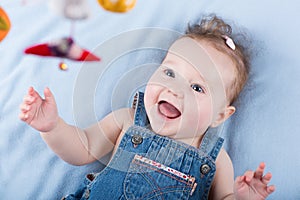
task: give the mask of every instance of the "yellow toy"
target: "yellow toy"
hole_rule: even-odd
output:
[[[0,7],[0,41],[4,39],[8,32],[9,32],[11,25],[9,18],[4,10]]]
[[[116,12],[126,12],[130,10],[135,6],[136,2],[136,0],[98,0],[98,3],[105,9],[109,11]]]

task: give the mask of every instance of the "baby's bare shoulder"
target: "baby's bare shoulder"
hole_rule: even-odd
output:
[[[133,124],[134,114],[135,110],[132,108],[122,108],[117,110],[116,110],[112,112],[109,114],[109,118],[111,118],[123,131],[129,129],[127,128]]]
[[[225,168],[223,167],[229,168],[233,168],[231,159],[227,152],[223,147],[220,151],[220,152],[216,160],[217,169],[218,168]]]

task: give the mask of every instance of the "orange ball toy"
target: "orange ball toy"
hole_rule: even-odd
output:
[[[136,2],[136,0],[98,0],[98,3],[105,9],[109,11],[116,12],[126,12],[130,10],[135,6]]]
[[[4,10],[0,7],[0,41],[2,41],[8,33],[10,29],[11,25],[9,18]]]

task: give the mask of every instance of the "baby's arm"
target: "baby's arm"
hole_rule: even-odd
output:
[[[222,148],[216,160],[216,172],[212,185],[209,195],[209,199],[212,200],[220,200],[218,199],[227,200],[234,200],[234,196],[233,192],[234,188],[234,173],[232,163],[230,158],[226,151]]]
[[[24,98],[24,100],[20,107],[21,111],[20,116],[19,114],[20,119],[24,121],[37,130],[41,132],[41,135],[50,148],[65,161],[75,165],[83,165],[94,161],[98,158],[100,158],[112,150],[123,127],[125,118],[126,117],[130,118],[128,115],[128,109],[123,109],[110,114],[96,124],[84,130],[82,130],[74,126],[69,125],[62,120],[58,115],[57,108],[54,97],[48,87],[44,91],[45,99],[42,99],[38,93],[31,87],[28,91],[28,93]]]
[[[275,191],[275,187],[274,185],[268,186],[272,176],[270,172],[264,175],[265,164],[264,163],[260,163],[260,164],[254,173],[254,171],[248,171],[242,176],[237,177],[235,181],[235,195],[237,200],[251,199],[252,200],[263,200],[267,198],[271,193]]]

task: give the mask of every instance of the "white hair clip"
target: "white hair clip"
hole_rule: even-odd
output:
[[[222,36],[225,40],[226,45],[232,49],[233,50],[235,50],[236,47],[233,41],[230,37],[226,35],[222,35]]]

